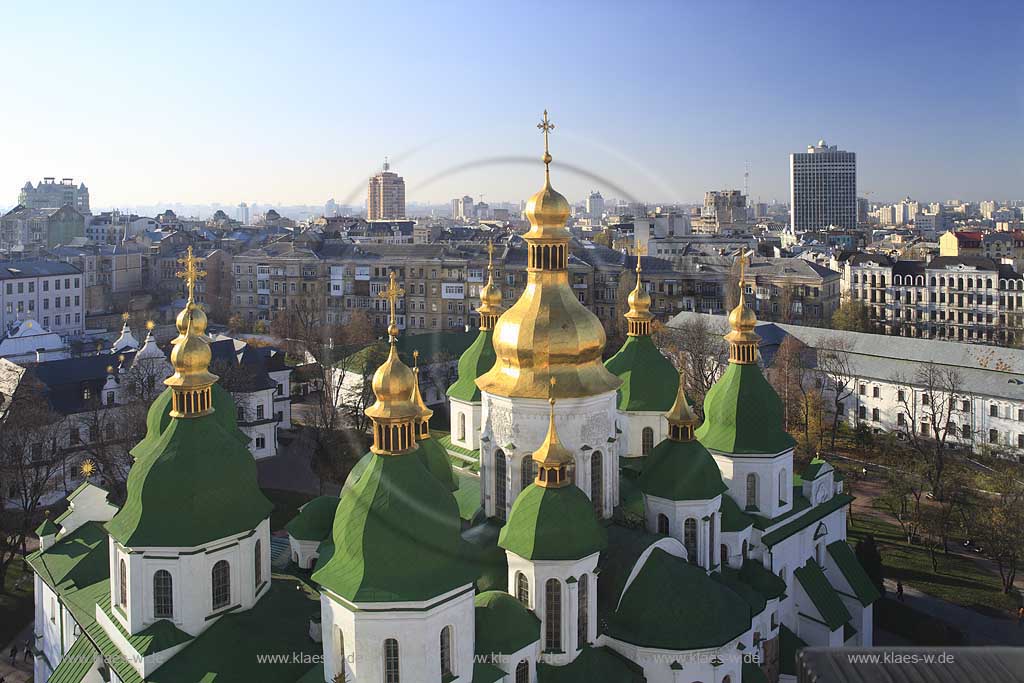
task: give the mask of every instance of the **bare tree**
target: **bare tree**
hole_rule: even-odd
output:
[[[924,463],[924,472],[936,499],[943,500],[943,481],[949,456],[948,437],[958,437],[958,428],[955,420],[960,408],[957,390],[963,383],[963,376],[957,369],[938,365],[932,362],[924,362],[915,369],[912,380],[897,374],[892,381],[899,387],[897,399],[902,416],[897,423],[911,449],[912,455]]]
[[[688,395],[699,415],[703,416],[703,404],[707,393],[721,375],[728,361],[728,348],[723,338],[724,330],[716,329],[708,317],[697,315],[687,320],[678,327],[661,327],[657,329],[654,338],[655,343],[666,357],[671,358],[686,372]]]
[[[1024,526],[1024,483],[1019,481],[1010,467],[1004,467],[998,473],[993,487],[996,495],[984,497],[976,507],[970,524],[971,529],[995,563],[1000,575],[1003,592],[1009,595],[1014,589],[1017,570],[1024,553],[1020,537],[1021,530]]]
[[[850,354],[851,344],[840,336],[824,339],[818,349],[816,361],[820,379],[823,397],[827,395],[831,405],[832,421],[830,431],[830,450],[834,451],[839,422],[844,412],[845,401],[854,393],[854,376]]]
[[[811,372],[813,365],[813,359],[807,348],[793,336],[786,336],[780,345],[767,372],[767,377],[784,403],[784,427],[789,433],[798,427],[803,433],[805,442],[810,444],[811,419],[813,406]]]
[[[924,515],[923,504],[926,482],[923,469],[919,461],[906,462],[897,456],[892,456],[886,460],[884,472],[886,483],[878,500],[881,504],[898,523],[908,543],[915,542],[918,538]]]

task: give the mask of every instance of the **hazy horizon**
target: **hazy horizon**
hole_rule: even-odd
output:
[[[535,126],[546,107],[557,127],[552,136],[553,184],[574,202],[596,188],[607,197],[665,203],[697,203],[708,189],[742,189],[745,163],[749,163],[752,201],[788,199],[788,156],[821,139],[858,154],[858,194],[878,202],[909,196],[926,199],[1019,199],[1024,182],[1024,57],[1016,46],[1024,2],[863,4],[653,3],[638,5],[619,3],[521,3],[506,7],[393,3],[386,7],[256,4],[237,10],[207,4],[68,6],[12,5],[0,54],[8,97],[6,134],[0,145],[0,205],[14,205],[20,187],[50,175],[87,183],[95,207],[253,202],[280,205],[364,204],[366,180],[389,155],[393,169],[405,177],[409,202],[440,204],[465,194],[491,202],[523,200],[541,184],[542,139]]]

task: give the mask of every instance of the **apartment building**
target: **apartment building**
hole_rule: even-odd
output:
[[[0,253],[29,255],[36,254],[41,250],[70,242],[85,235],[85,216],[70,205],[65,205],[58,208],[30,208],[23,205],[18,205],[0,218]]]
[[[856,254],[845,262],[842,284],[844,295],[866,304],[876,332],[892,335],[980,343],[1012,344],[1024,338],[1024,279],[1010,266],[982,256],[940,256],[928,261],[895,260],[883,254]]]
[[[0,335],[19,320],[35,319],[46,329],[66,339],[84,334],[83,274],[80,269],[71,264],[44,260],[0,261]]]
[[[56,177],[46,177],[35,186],[29,181],[24,185],[19,194],[18,203],[29,208],[57,208],[69,205],[82,214],[90,213],[90,200],[88,188],[82,183],[75,185],[72,178],[64,178],[57,182]]]

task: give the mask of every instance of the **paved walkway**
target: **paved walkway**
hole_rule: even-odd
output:
[[[984,615],[976,611],[956,605],[923,593],[909,585],[904,585],[904,603],[923,613],[946,622],[957,627],[963,631],[970,645],[1001,645],[1024,646],[1024,626],[1018,626],[1016,619],[1000,619]],[[896,584],[893,579],[884,579],[887,594],[895,600]]]
[[[0,679],[7,683],[24,683],[33,680],[33,671],[34,663],[31,657],[25,662],[24,657],[24,649],[26,640],[33,637],[33,624],[29,623],[15,638],[12,642],[4,644],[0,658]],[[17,654],[14,667],[10,665],[9,655],[12,643],[17,646]]]

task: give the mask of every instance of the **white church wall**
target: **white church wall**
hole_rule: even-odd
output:
[[[647,454],[643,452],[643,430],[650,427],[652,436],[651,447],[655,446],[668,437],[668,424],[663,411],[619,411],[619,427],[622,432],[620,436],[620,454],[626,457],[639,457]]]
[[[791,449],[777,454],[753,455],[736,455],[711,452],[722,474],[723,480],[729,488],[728,492],[738,504],[741,510],[746,510],[748,506],[748,476],[753,474],[756,482],[756,494],[754,502],[758,514],[773,518],[790,511],[793,504],[792,484],[793,466],[793,453]]]
[[[456,398],[450,398],[451,424],[451,438],[454,445],[471,450],[477,450],[480,446],[482,408],[480,403],[467,402]]]

